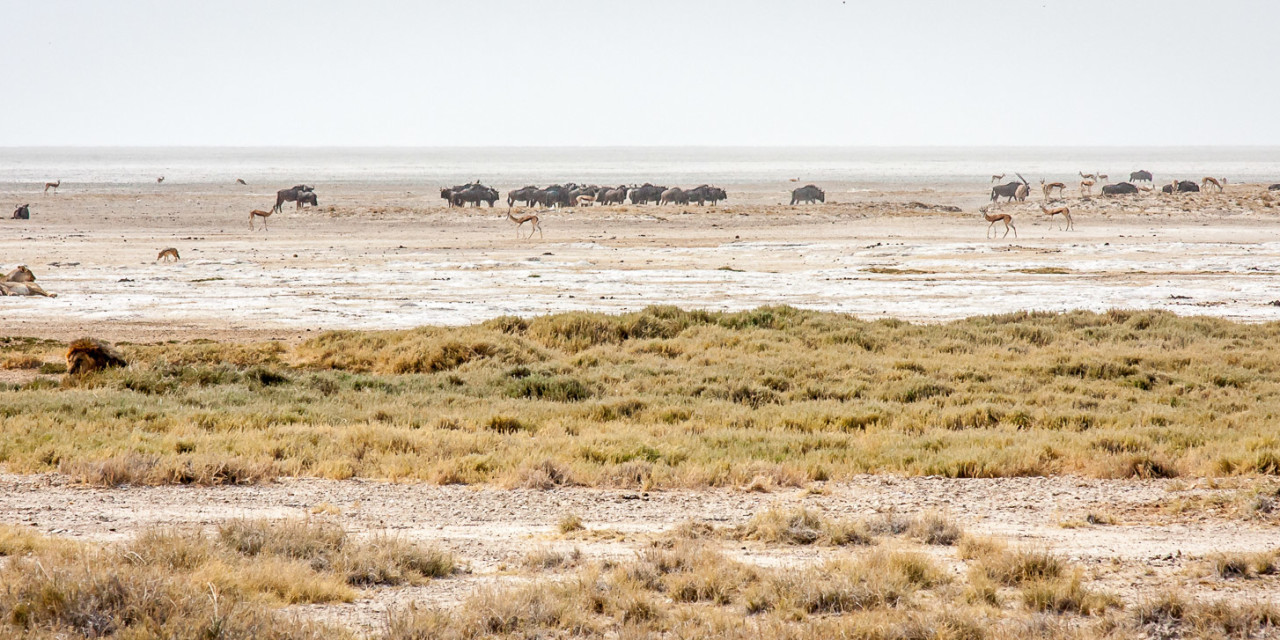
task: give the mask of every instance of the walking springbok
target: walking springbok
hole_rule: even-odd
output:
[[[1066,222],[1066,226],[1064,230],[1073,230],[1074,226],[1069,207],[1066,206],[1050,209],[1041,203],[1040,207],[1044,213],[1048,215],[1052,222],[1053,216],[1061,214],[1064,218]]]
[[[46,182],[44,185],[44,193],[47,194],[51,188],[54,190],[55,196],[60,185],[61,181],[59,178],[56,182]]]
[[[249,219],[249,225],[251,230],[255,230],[254,222],[255,217],[262,217],[263,230],[267,230],[267,218],[271,216],[274,210],[263,211],[254,209],[250,212]]]
[[[993,184],[1000,181],[1004,179],[1006,174],[1002,174],[996,175],[993,174],[991,177],[991,183]]]
[[[1090,197],[1092,194],[1092,188],[1095,183],[1093,179],[1083,179],[1080,183],[1080,189],[1081,197]]]
[[[520,238],[520,229],[525,222],[531,222],[531,230],[528,238],[531,238],[534,230],[538,231],[540,238],[543,237],[539,216],[535,214],[526,215],[516,218],[509,209],[507,213],[507,218],[517,224],[517,237]]]
[[[1053,189],[1058,189],[1059,193],[1059,197],[1063,197],[1066,184],[1060,182],[1046,183],[1045,179],[1041,179],[1040,182],[1046,202],[1050,199]]]
[[[1012,229],[1017,239],[1017,234],[1016,227],[1014,227],[1011,215],[1003,213],[992,214],[988,213],[989,207],[985,206],[978,209],[985,219],[990,223],[987,232],[987,238],[993,237],[993,228],[995,223],[999,222],[1003,222],[1006,230],[1003,238],[1007,237],[1008,233]]]

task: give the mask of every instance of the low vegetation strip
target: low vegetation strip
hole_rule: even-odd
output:
[[[526,319],[503,317],[476,326],[385,332],[332,331],[296,345],[199,342],[118,345],[131,366],[83,376],[58,376],[62,344],[21,338],[0,339],[0,359],[26,380],[0,387],[0,464],[14,472],[62,471],[88,483],[247,483],[284,475],[381,478],[536,487],[570,484],[623,487],[784,486],[869,472],[975,477],[1081,474],[1096,477],[1167,477],[1183,475],[1280,474],[1280,443],[1273,430],[1280,407],[1280,323],[1248,324],[1150,311],[1022,313],[923,326],[772,306],[733,314],[656,307],[625,315],[571,313]]]

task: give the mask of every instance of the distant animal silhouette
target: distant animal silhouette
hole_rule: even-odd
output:
[[[1153,181],[1153,175],[1148,171],[1144,170],[1140,170],[1131,173],[1129,177],[1129,182],[1145,181],[1149,182]]]
[[[46,182],[44,185],[44,193],[47,194],[50,189],[53,189],[55,194],[57,193],[57,190],[60,185],[61,181],[59,178],[56,182]]]
[[[808,204],[812,204],[816,202],[821,202],[825,203],[825,192],[815,185],[810,184],[792,191],[792,198],[790,204],[795,205],[802,202]]]
[[[16,219],[29,220],[30,218],[29,204],[26,204],[17,206],[10,219]]]
[[[157,257],[156,261],[171,262],[179,260],[180,256],[178,250],[175,248],[170,247],[160,251]]]
[[[247,186],[247,183],[242,179],[237,178],[235,183],[239,185],[243,185]]]
[[[1002,174],[996,175],[992,174],[990,183],[993,184],[1005,178],[1006,174]]]
[[[165,177],[163,176],[159,176],[156,180],[157,184],[163,183],[165,179]]]

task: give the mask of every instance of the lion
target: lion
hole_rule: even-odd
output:
[[[31,270],[26,265],[19,265],[12,271],[3,278],[2,282],[34,282],[36,278]]]
[[[52,298],[56,298],[57,294],[48,293],[39,286],[31,282],[10,282],[0,281],[0,295],[7,296],[31,296],[38,295]]]
[[[66,355],[67,373],[71,375],[82,375],[90,372],[103,370],[112,367],[125,367],[128,363],[121,354],[104,341],[86,337],[74,341],[70,344]]]
[[[180,260],[180,256],[177,249],[171,247],[162,250],[159,253],[156,260],[158,262],[162,261],[167,262]]]

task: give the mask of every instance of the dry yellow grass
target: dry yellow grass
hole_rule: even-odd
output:
[[[1280,324],[1249,325],[1156,312],[1025,314],[975,318],[939,325],[917,325],[774,307],[738,313],[704,313],[661,307],[619,316],[574,313],[528,319],[500,318],[476,326],[387,332],[330,332],[297,345],[211,343],[121,345],[132,366],[65,382],[49,377],[0,388],[0,417],[6,428],[0,462],[16,472],[62,470],[88,483],[248,483],[284,474],[345,478],[354,476],[544,488],[571,484],[644,488],[686,486],[794,487],[869,471],[971,477],[1075,473],[1103,478],[1280,474],[1280,444],[1273,427],[1280,403]],[[56,360],[60,344],[10,338],[0,341],[0,358]]]

